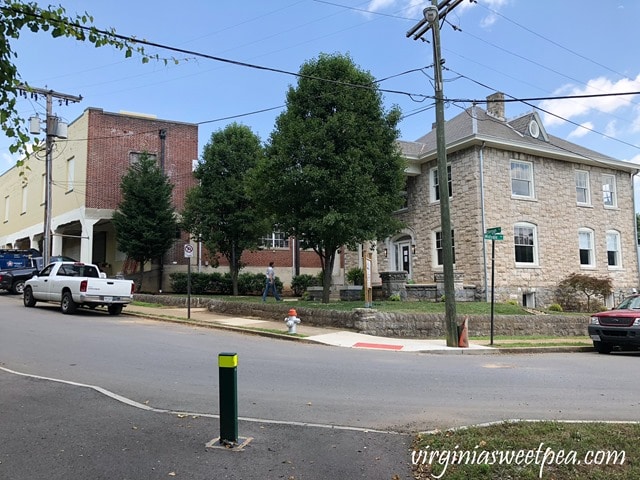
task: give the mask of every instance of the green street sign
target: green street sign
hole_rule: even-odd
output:
[[[493,241],[498,240],[502,240],[504,239],[504,235],[503,234],[495,233],[485,233],[484,235],[484,239],[487,240],[491,240]]]
[[[501,227],[494,227],[492,228],[488,228],[485,233],[486,234],[496,234],[501,233]]]

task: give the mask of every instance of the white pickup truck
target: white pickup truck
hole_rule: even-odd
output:
[[[95,265],[76,262],[56,262],[50,264],[30,279],[26,281],[23,293],[23,302],[26,307],[34,307],[37,301],[55,302],[60,304],[63,314],[72,314],[81,306],[93,308],[103,305],[107,306],[109,314],[114,315],[120,314],[124,306],[132,301],[134,290],[134,282],[130,280],[118,279],[108,279],[104,273]]]

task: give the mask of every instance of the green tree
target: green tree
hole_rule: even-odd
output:
[[[322,54],[316,59],[305,63],[301,68],[297,87],[290,87],[287,93],[287,109],[277,118],[275,129],[266,148],[267,155],[256,168],[252,184],[252,192],[259,206],[274,216],[283,231],[298,238],[303,248],[313,248],[322,261],[323,279],[323,302],[328,303],[331,284],[331,275],[338,249],[343,246],[353,247],[362,242],[385,237],[399,230],[400,224],[391,214],[402,206],[403,172],[404,166],[397,143],[400,109],[384,110],[381,95],[370,73],[360,70],[348,56]]]
[[[572,273],[559,284],[559,289],[583,293],[587,297],[587,302],[586,306],[587,312],[591,312],[591,297],[598,296],[605,300],[607,296],[613,292],[612,279],[608,277],[602,278],[593,277],[585,274]]]
[[[136,44],[135,39],[123,37],[116,34],[114,30],[101,30],[93,26],[93,17],[87,13],[70,17],[63,7],[50,5],[46,8],[42,8],[35,2],[0,0],[0,10],[2,18],[0,25],[0,103],[2,107],[0,114],[0,127],[7,137],[14,139],[14,143],[10,148],[11,153],[25,153],[25,146],[31,139],[26,130],[25,123],[16,108],[16,101],[20,91],[25,88],[13,59],[19,55],[12,49],[11,41],[19,38],[23,28],[35,33],[42,31],[47,32],[53,37],[69,37],[81,41],[87,41],[98,47],[108,45],[123,51],[127,58],[138,52],[144,63],[159,56],[146,54],[143,47]],[[18,160],[18,166],[22,166],[25,160]]]
[[[248,127],[234,123],[224,129],[213,133],[203,152],[203,161],[195,171],[195,176],[201,182],[187,193],[182,219],[183,228],[191,233],[195,238],[199,237],[212,255],[220,254],[228,260],[234,295],[238,295],[238,274],[242,267],[241,256],[244,251],[257,248],[259,238],[270,230],[270,225],[266,218],[258,213],[252,200],[248,195],[246,183],[248,174],[264,154],[260,139]]]
[[[143,284],[145,263],[155,258],[162,257],[173,245],[178,226],[172,203],[172,194],[173,186],[157,164],[155,159],[143,153],[137,163],[133,164],[122,178],[120,186],[122,199],[113,215],[112,220],[115,227],[118,249],[139,263],[140,273],[138,292]]]
[[[636,226],[637,240],[637,244],[640,245],[640,213],[636,213]]]

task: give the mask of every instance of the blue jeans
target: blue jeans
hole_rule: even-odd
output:
[[[266,298],[269,292],[271,289],[276,300],[276,301],[280,301],[281,300],[279,295],[277,291],[275,281],[271,282],[267,278],[265,288],[263,292],[262,299],[263,302],[266,301]]]

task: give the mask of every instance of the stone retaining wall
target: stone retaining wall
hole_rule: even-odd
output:
[[[287,302],[277,303],[250,303],[226,301],[200,297],[191,297],[191,307],[196,308],[207,308],[211,311],[232,316],[244,316],[281,321],[286,317],[290,308],[294,307],[303,324],[316,326],[355,330],[361,333],[380,336],[406,338],[441,338],[446,336],[444,314],[402,313],[379,312],[374,309],[359,308],[348,311],[323,310],[306,307],[301,303],[293,305]],[[586,336],[589,317],[573,315],[495,315],[494,320],[494,335],[521,336]],[[471,315],[467,317],[470,336],[490,336],[490,315]],[[139,301],[183,307],[187,306],[186,297],[135,294],[135,299]],[[459,324],[463,318],[459,315]]]

